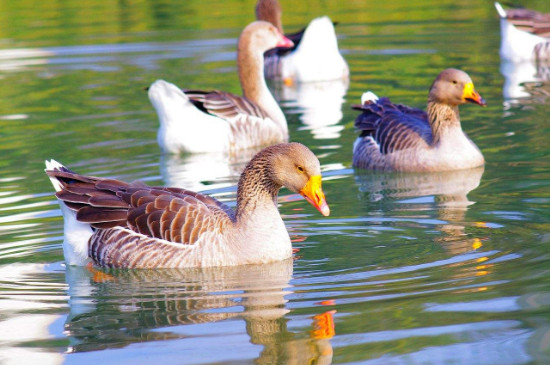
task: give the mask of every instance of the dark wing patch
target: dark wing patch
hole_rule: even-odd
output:
[[[510,9],[506,10],[506,19],[518,28],[524,31],[546,38],[550,37],[550,13],[542,13],[532,10],[522,8]]]
[[[351,107],[362,112],[355,120],[355,126],[360,132],[361,137],[370,136],[377,142],[381,153],[385,154],[413,147],[422,140],[429,144],[432,138],[431,130],[426,112],[419,109],[413,108],[398,104],[394,104],[387,98],[381,98],[376,102],[369,102],[362,105],[355,105]]]
[[[277,47],[269,50],[264,53],[264,57],[267,58],[276,56],[280,57],[285,55],[296,50],[302,39],[306,29],[305,27],[297,32],[289,34],[284,35],[293,42],[294,46],[289,48],[283,47]]]
[[[184,92],[189,98],[193,104],[203,111],[223,119],[231,121],[244,116],[255,116],[262,119],[269,118],[266,112],[258,106],[247,99],[243,97],[225,92],[217,91],[185,90]]]
[[[221,227],[217,224],[219,216],[215,211],[222,212],[217,206],[208,206],[194,196],[186,196],[182,198],[167,194],[157,195],[153,194],[153,199],[129,210],[127,220],[129,228],[141,234],[152,237],[168,240],[176,243],[189,244],[193,244],[199,239],[201,234],[206,231],[214,232]],[[171,199],[170,204],[165,204],[168,197]],[[141,190],[134,194],[142,194]],[[157,205],[157,200],[161,201]],[[139,200],[143,200],[142,196]]]
[[[194,244],[204,231],[221,231],[225,223],[235,220],[234,212],[231,208],[211,197],[187,190],[178,188],[150,187],[140,183],[126,183],[116,180],[82,176],[64,168],[45,171],[49,176],[58,179],[63,190],[57,192],[56,196],[70,208],[77,211],[77,220],[91,224],[95,229],[105,229],[118,226],[131,229],[146,236],[163,239],[184,244]]]

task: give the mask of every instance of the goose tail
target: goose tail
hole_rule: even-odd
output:
[[[503,8],[499,2],[495,2],[494,4],[497,11],[501,19],[502,18],[506,18],[507,16],[506,12]]]
[[[84,266],[89,262],[88,255],[88,241],[93,233],[91,225],[77,221],[77,212],[72,210],[62,201],[58,199],[61,211],[64,218],[64,232],[63,251],[65,260],[68,265]],[[57,193],[63,191],[63,185],[55,176],[55,171],[64,172],[71,172],[64,165],[52,159],[45,161],[46,167],[45,171],[48,175]]]

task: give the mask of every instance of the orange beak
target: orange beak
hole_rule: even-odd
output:
[[[290,48],[294,46],[294,44],[290,39],[285,36],[281,34],[281,38],[277,44],[276,47],[286,48]]]
[[[329,216],[330,212],[330,209],[326,201],[325,196],[322,190],[322,180],[321,175],[312,176],[302,190],[300,190],[300,194],[305,197],[306,200],[323,214],[323,216]]]
[[[473,83],[469,82],[471,83],[468,83],[464,86],[463,97],[464,100],[472,103],[475,103],[482,106],[486,106],[486,102],[485,101],[475,89]]]

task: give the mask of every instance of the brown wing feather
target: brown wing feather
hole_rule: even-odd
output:
[[[550,13],[542,13],[528,9],[519,8],[515,9],[508,9],[506,12],[506,19],[520,29],[545,38],[550,38]]]
[[[197,242],[202,232],[220,227],[216,222],[229,222],[234,221],[234,213],[231,208],[211,197],[179,188],[148,187],[140,183],[126,183],[116,180],[83,176],[72,172],[66,169],[61,170],[57,169],[46,171],[49,176],[57,179],[63,189],[55,195],[70,208],[77,212],[77,219],[83,222],[90,223],[94,228],[103,229],[120,226],[152,238],[158,238],[185,244],[192,244]]]
[[[266,112],[254,103],[243,97],[225,92],[217,91],[184,90],[184,92],[195,105],[201,109],[211,114],[231,122],[245,117],[254,116],[262,119],[269,118]]]
[[[133,230],[149,237],[153,237],[184,244],[195,244],[200,237],[197,234],[193,235],[192,232],[202,232],[206,230],[211,230],[215,227],[211,224],[217,216],[216,211],[222,211],[218,207],[208,206],[194,197],[186,195],[183,199],[178,197],[172,197],[170,203],[166,205],[167,195],[160,195],[151,201],[129,210],[127,222],[129,227]],[[144,201],[145,197],[142,196],[139,200]],[[144,193],[140,191],[140,195]]]

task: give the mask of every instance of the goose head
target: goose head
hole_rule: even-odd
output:
[[[257,206],[258,200],[267,198],[271,202],[275,201],[280,188],[284,186],[293,192],[301,195],[325,216],[329,215],[330,211],[322,189],[320,163],[316,156],[305,146],[299,143],[282,143],[265,148],[257,153],[245,168],[240,178],[237,193],[237,216],[245,215]]]
[[[258,20],[262,20],[267,21],[275,25],[280,32],[283,33],[282,22],[281,23],[282,14],[282,10],[278,0],[258,0],[255,10],[256,18]]]
[[[319,161],[312,151],[303,145],[298,143],[289,143],[287,144],[281,144],[273,147],[280,146],[279,152],[273,155],[271,172],[273,180],[277,185],[284,186],[293,192],[301,195],[325,216],[330,215],[330,210],[325,198],[322,188],[322,183],[320,165]]]
[[[468,74],[463,71],[457,69],[449,68],[440,73],[435,80],[430,89],[429,96],[429,100],[439,103],[455,106],[467,103],[474,103],[482,106],[486,106],[485,101],[475,89],[472,81]]]
[[[262,54],[267,50],[278,47],[289,48],[293,46],[293,42],[282,34],[276,27],[276,26],[266,21],[255,21],[247,26],[242,32],[239,38],[238,46],[239,50],[247,49],[251,48]]]

